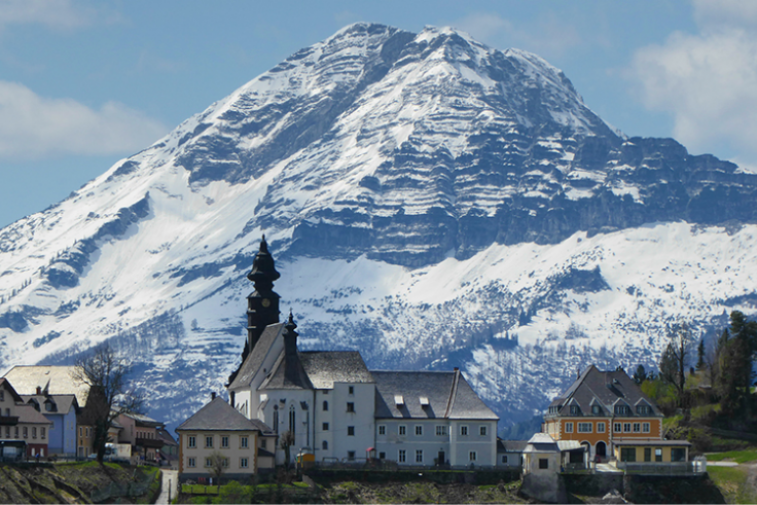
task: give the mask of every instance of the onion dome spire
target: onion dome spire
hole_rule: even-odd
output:
[[[253,261],[252,269],[246,277],[255,284],[255,289],[262,292],[271,290],[273,286],[273,282],[279,278],[280,274],[275,268],[275,263],[273,258],[269,252],[265,236],[263,234],[260,244],[260,248]]]

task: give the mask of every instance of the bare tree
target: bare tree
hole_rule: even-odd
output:
[[[220,481],[223,474],[228,467],[228,460],[225,455],[218,451],[215,451],[209,456],[211,464],[210,467],[210,472],[215,480],[219,490],[220,490]]]
[[[686,367],[692,354],[693,354],[695,345],[689,325],[686,323],[682,323],[671,328],[668,336],[670,340],[662,355],[660,365],[660,376],[666,382],[674,386],[677,395],[679,407],[683,407],[684,403],[686,376]]]
[[[285,451],[285,464],[288,471],[290,464],[290,455],[291,447],[295,442],[295,438],[294,434],[290,431],[285,431],[281,436],[279,442],[280,447]]]
[[[102,463],[108,439],[108,433],[113,424],[114,419],[122,412],[141,413],[144,399],[141,395],[131,391],[127,391],[127,379],[130,369],[130,365],[127,359],[118,355],[107,343],[99,346],[90,354],[77,359],[72,373],[73,379],[89,386],[89,392],[86,406],[83,413],[83,421],[94,426],[94,445],[97,455],[97,461]]]

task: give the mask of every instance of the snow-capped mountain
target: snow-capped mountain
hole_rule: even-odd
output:
[[[754,312],[757,239],[757,176],[712,156],[692,156],[672,139],[626,138],[589,110],[564,74],[537,56],[523,51],[489,49],[458,30],[428,28],[417,34],[379,25],[355,24],[296,54],[186,121],[154,145],[117,164],[59,204],[0,230],[0,371],[18,363],[64,362],[105,339],[127,351],[138,363],[138,382],[150,391],[152,415],[176,423],[201,405],[210,389],[218,391],[239,360],[245,333],[245,296],[253,289],[245,277],[262,232],[266,235],[282,276],[275,289],[296,314],[302,348],[359,349],[371,368],[462,368],[472,385],[507,424],[534,415],[589,362],[608,367],[654,364],[664,343],[666,326],[683,317],[703,332],[723,325],[730,309]]]

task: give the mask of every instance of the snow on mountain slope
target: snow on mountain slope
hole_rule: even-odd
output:
[[[520,50],[493,50],[452,29],[428,28],[418,35],[382,25],[355,24],[296,54],[186,121],[156,144],[122,161],[59,204],[0,230],[0,369],[19,363],[62,362],[106,339],[139,360],[139,382],[151,391],[153,414],[176,423],[199,405],[204,389],[219,388],[238,360],[243,342],[245,297],[252,288],[244,277],[263,231],[283,272],[276,289],[297,316],[304,348],[359,348],[372,368],[461,367],[506,423],[529,417],[589,361],[611,366],[655,363],[668,323],[684,317],[704,331],[723,323],[723,312],[738,308],[750,313],[757,298],[753,289],[756,176],[711,156],[691,156],[672,139],[625,138],[589,110],[564,74],[537,56]]]

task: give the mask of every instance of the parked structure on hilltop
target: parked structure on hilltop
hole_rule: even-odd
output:
[[[279,295],[273,291],[273,283],[279,276],[264,237],[248,277],[254,283],[255,291],[247,297],[247,337],[240,367],[228,378],[229,403],[247,419],[264,423],[275,436],[292,436],[290,452],[308,454],[318,464],[337,462],[355,462],[366,459],[394,461],[401,466],[497,466],[496,434],[498,418],[477,396],[458,369],[447,372],[415,371],[369,371],[358,351],[298,351],[296,326],[291,311],[286,323],[279,323]],[[280,443],[275,445],[276,464],[285,464],[285,453]],[[188,466],[188,439],[179,441],[184,455],[181,465]]]

